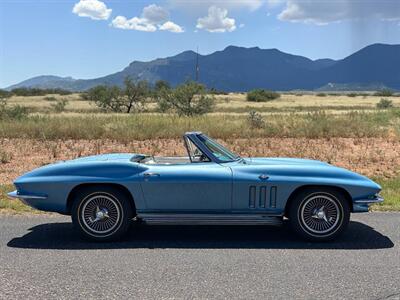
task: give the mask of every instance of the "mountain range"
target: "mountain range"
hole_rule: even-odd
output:
[[[40,76],[29,79],[7,88],[8,90],[19,87],[54,88],[60,88],[75,91],[83,91],[98,85],[122,85],[124,80],[128,76],[135,80],[146,80],[153,84],[158,80],[166,80],[173,86],[195,78],[196,62],[198,60],[199,72],[199,81],[209,88],[226,91],[246,91],[256,88],[260,88],[283,91],[292,90],[334,90],[338,88],[346,90],[364,90],[380,88],[400,89],[400,45],[372,44],[341,60],[325,59],[312,60],[303,56],[290,54],[274,49],[247,48],[234,46],[228,46],[224,50],[205,55],[198,55],[192,51],[186,51],[171,57],[156,59],[148,62],[134,61],[121,71],[102,77],[91,79],[74,79],[70,77],[46,76]]]

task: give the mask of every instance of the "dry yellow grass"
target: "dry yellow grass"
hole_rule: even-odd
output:
[[[323,110],[329,113],[335,114],[352,110],[375,110],[377,104],[382,97],[370,95],[364,96],[349,97],[345,95],[328,95],[324,97],[317,96],[316,94],[305,94],[301,96],[294,94],[282,94],[280,98],[269,102],[250,102],[246,101],[246,94],[231,93],[227,95],[218,95],[214,96],[216,101],[215,113],[222,113],[242,114],[252,110],[256,110],[262,113],[279,113],[296,112],[303,113],[308,111]],[[57,95],[35,96],[28,97],[22,96],[14,96],[9,99],[10,105],[20,105],[29,108],[31,112],[47,113],[52,112],[52,103],[59,99],[65,99],[69,101],[66,107],[66,114],[80,113],[85,112],[100,112],[102,111],[91,102],[82,100],[79,94],[72,94],[70,95]],[[400,107],[400,97],[386,97],[392,101],[395,107]],[[149,102],[147,108],[150,112],[154,112],[157,107],[155,102]]]
[[[99,107],[98,109],[92,102],[82,100],[79,94],[75,94],[67,95],[59,95],[33,96],[14,96],[9,99],[8,102],[11,105],[19,105],[27,108],[33,112],[39,112],[43,113],[48,112],[52,112],[52,104],[56,103],[57,100],[65,99],[69,102],[66,107],[66,111],[71,112],[79,112],[100,111]]]
[[[305,94],[301,96],[298,96],[294,94],[281,94],[281,97],[275,100],[267,102],[250,102],[246,101],[246,94],[230,94],[228,95],[219,95],[215,96],[219,107],[230,107],[230,108],[250,106],[256,108],[266,107],[277,108],[288,108],[311,107],[321,107],[321,110],[328,106],[333,107],[337,107],[339,108],[344,106],[351,107],[363,106],[364,107],[375,108],[376,103],[378,103],[382,97],[373,95],[363,96],[349,97],[345,95],[327,95],[324,97],[318,96],[315,94]],[[393,101],[394,106],[400,106],[400,97],[384,97]]]

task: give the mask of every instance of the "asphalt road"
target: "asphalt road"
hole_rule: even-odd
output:
[[[298,299],[324,298],[341,299],[400,299],[400,213],[371,213],[352,216],[352,221],[347,232],[335,242],[312,244],[296,239],[285,226],[281,228],[261,227],[178,227],[141,226],[132,229],[126,240],[118,243],[100,244],[83,242],[73,233],[69,218],[54,216],[0,216],[0,299],[26,298],[134,298],[189,298]]]

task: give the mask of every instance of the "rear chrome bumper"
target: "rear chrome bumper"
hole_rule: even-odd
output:
[[[373,204],[382,203],[384,200],[384,198],[378,194],[373,197],[374,198],[361,199],[355,200],[353,203],[353,212],[368,212],[369,208],[369,206]]]
[[[47,199],[47,196],[43,195],[32,194],[26,193],[22,193],[16,190],[14,191],[7,194],[7,195],[12,198],[17,198],[23,200],[35,199],[36,200],[43,200]]]

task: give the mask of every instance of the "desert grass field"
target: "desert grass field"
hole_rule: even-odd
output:
[[[225,95],[214,95],[216,106],[213,114],[226,113],[246,113],[252,110],[255,110],[261,113],[300,113],[324,110],[333,113],[337,113],[355,111],[372,111],[376,109],[376,104],[383,98],[389,98],[393,103],[395,107],[400,107],[400,97],[388,97],[374,96],[373,94],[363,93],[359,95],[352,93],[347,94],[303,93],[282,93],[278,100],[267,102],[250,102],[246,101],[246,94],[242,93],[232,93]],[[12,105],[21,105],[28,108],[31,112],[44,113],[52,113],[52,104],[58,100],[64,99],[68,101],[64,114],[75,113],[101,113],[101,109],[91,102],[82,99],[80,94],[77,93],[69,95],[26,96],[14,96],[8,101]],[[147,112],[156,112],[156,103],[150,101],[147,106]]]
[[[27,107],[29,116],[19,119],[0,119],[0,210],[13,213],[33,211],[20,203],[6,198],[6,192],[12,190],[12,181],[21,174],[32,169],[52,162],[100,153],[119,152],[145,153],[155,155],[183,155],[185,150],[180,138],[185,131],[200,130],[218,139],[229,148],[242,156],[275,156],[308,158],[320,160],[355,171],[375,179],[383,186],[383,195],[386,199],[385,204],[373,208],[383,210],[400,210],[400,97],[385,97],[392,101],[393,107],[389,109],[377,109],[376,105],[382,97],[366,94],[355,96],[307,93],[303,94],[285,93],[278,99],[269,102],[257,103],[246,101],[246,94],[215,95],[216,106],[213,112],[203,116],[190,118],[158,113],[156,103],[148,103],[145,112],[138,114],[125,114],[105,113],[92,103],[84,100],[79,94],[24,97],[11,97],[8,102],[11,106],[16,105]],[[255,111],[262,116],[262,126],[254,126],[249,119],[249,111]],[[63,112],[55,112],[52,103],[65,98],[68,102]]]

